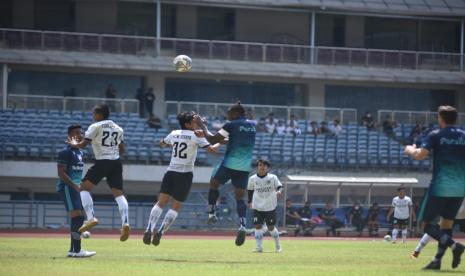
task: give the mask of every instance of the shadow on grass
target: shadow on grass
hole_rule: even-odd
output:
[[[189,263],[208,264],[248,264],[252,262],[242,261],[224,261],[218,260],[220,261],[208,260],[194,260],[178,259],[158,258],[154,259],[153,260],[157,262],[162,262],[181,263]]]

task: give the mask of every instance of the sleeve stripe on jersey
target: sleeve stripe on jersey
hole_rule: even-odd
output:
[[[209,144],[202,147],[204,149],[210,147],[208,146],[212,146]]]
[[[90,141],[91,141],[93,140],[89,138],[85,138],[85,140]]]

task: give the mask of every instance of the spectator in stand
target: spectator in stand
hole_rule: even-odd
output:
[[[253,111],[250,109],[248,109],[246,115],[247,120],[252,123],[256,125],[257,125],[258,122],[257,121],[255,118]]]
[[[380,210],[378,205],[375,201],[369,209],[367,215],[367,223],[370,237],[379,237],[378,233],[379,225],[378,218]]]
[[[287,126],[292,126],[290,125],[294,126],[298,125],[298,122],[295,115],[293,114],[292,113],[286,123]]]
[[[336,218],[335,214],[335,210],[333,206],[333,204],[328,202],[325,207],[321,212],[320,214],[320,218],[323,219],[323,220],[328,228],[325,235],[329,236],[330,231],[335,237],[336,235],[336,229],[340,228],[342,226],[342,222]]]
[[[414,127],[411,131],[408,138],[408,142],[409,144],[413,144],[420,135],[421,137],[422,129],[421,125],[419,121],[416,121],[416,123]]]
[[[150,115],[149,120],[148,118],[147,122],[150,128],[160,129],[162,126],[160,118],[159,118],[154,115]]]
[[[273,113],[269,113],[268,118],[266,120],[265,125],[268,133],[272,134],[275,133],[276,127],[278,123],[278,120],[274,118],[274,114]]]
[[[333,123],[330,127],[330,130],[333,136],[337,136],[342,132],[342,128],[340,124],[340,121],[338,119],[334,119]]]
[[[417,136],[416,140],[414,142],[418,148],[419,147],[420,147],[423,140],[430,132],[434,130],[434,125],[430,123],[428,126],[429,127],[423,127],[421,135]]]
[[[277,127],[276,125],[275,133],[277,133],[279,135],[285,135],[286,131],[286,127],[283,121],[281,119],[278,123]]]
[[[398,127],[397,126],[397,122],[393,121],[390,115],[387,115],[382,125],[383,129],[383,131],[386,135],[387,137],[392,139],[396,139],[395,133],[394,132],[394,128]]]
[[[312,134],[316,136],[320,134],[320,129],[317,122],[315,121],[311,121],[309,125],[308,124],[307,133]]]
[[[289,120],[289,124],[290,123],[286,128],[286,133],[288,134],[292,134],[294,136],[300,135],[301,133],[301,129],[300,129],[296,120]]]
[[[151,87],[149,87],[147,91],[144,95],[144,99],[146,107],[147,113],[148,111],[149,116],[152,116],[153,114],[153,110],[154,102],[156,98],[153,92],[153,88]]]
[[[318,223],[318,221],[313,218],[313,214],[310,201],[306,201],[303,207],[298,210],[298,212],[301,218],[301,229],[304,236],[313,236],[312,232]]]
[[[320,131],[319,129],[320,134],[326,135],[330,135],[332,134],[331,130],[328,126],[327,122],[326,121],[322,121],[320,124]]]
[[[267,132],[267,130],[265,124],[265,119],[261,118],[260,118],[257,124],[256,131],[259,132]]]
[[[292,205],[292,201],[289,199],[287,199],[286,202],[286,225],[295,226],[296,228],[295,232],[293,233],[297,236],[300,230],[299,228],[300,226],[300,220],[301,218],[299,214],[298,215],[298,210],[294,207]]]
[[[113,85],[114,84],[109,84],[106,89],[105,93],[105,97],[108,99],[116,99],[117,97],[117,92]],[[111,100],[109,101],[108,102],[108,106],[110,107],[110,111],[115,112],[116,112],[115,105],[115,101]]]
[[[363,215],[363,210],[359,203],[357,202],[356,202],[351,209],[349,215],[349,224],[350,224],[355,227],[356,231],[358,232],[358,236],[361,237],[364,226]]]
[[[138,88],[136,93],[135,98],[136,99],[138,100],[139,110],[139,115],[141,118],[145,117],[144,99],[143,89],[142,88]]]
[[[370,111],[367,111],[365,115],[362,118],[362,122],[360,123],[368,129],[368,130],[372,130],[376,128],[376,123]]]

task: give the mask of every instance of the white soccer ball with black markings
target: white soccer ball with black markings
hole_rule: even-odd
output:
[[[91,233],[88,231],[84,231],[81,235],[81,237],[85,239],[89,239],[91,237]]]
[[[384,235],[384,239],[386,242],[390,242],[391,240],[391,236],[390,235],[386,235],[385,237]]]
[[[177,72],[187,72],[191,70],[192,66],[192,60],[189,56],[185,55],[179,55],[174,58],[173,63],[174,67]]]

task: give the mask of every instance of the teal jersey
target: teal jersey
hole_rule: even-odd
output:
[[[465,197],[465,131],[455,127],[447,127],[442,129],[433,131],[423,139],[421,147],[426,149],[433,154],[433,175],[430,186],[429,192],[432,196],[443,197]]]
[[[75,149],[68,145],[62,150],[58,154],[57,163],[62,164],[66,166],[66,173],[76,185],[80,185],[83,173],[84,166],[83,157],[83,152],[79,149]],[[66,185],[60,178],[57,183],[57,188],[56,186],[57,191],[63,190]]]
[[[219,132],[224,137],[229,139],[225,155],[223,160],[222,165],[227,168],[240,171],[250,171],[253,157],[253,151],[255,143],[256,128],[254,123],[249,121],[244,118],[241,118],[227,123],[223,127]]]

